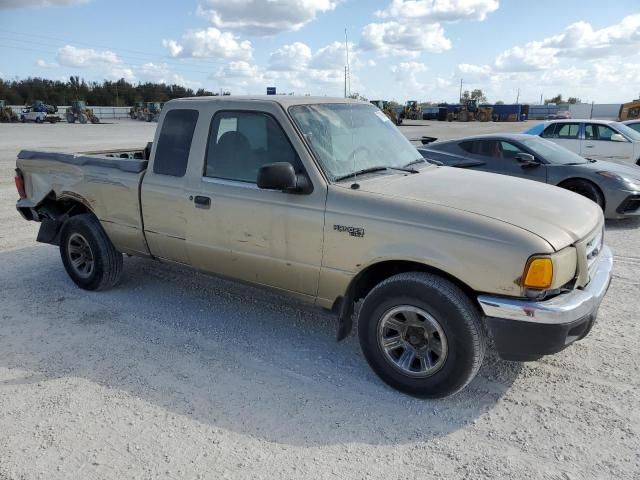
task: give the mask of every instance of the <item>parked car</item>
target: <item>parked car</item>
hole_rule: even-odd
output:
[[[640,133],[625,125],[616,121],[598,120],[555,120],[539,124],[523,132],[532,135],[536,135],[554,142],[584,157],[599,160],[607,160],[640,165]]]
[[[27,122],[43,123],[45,122],[54,123],[58,121],[57,115],[49,113],[43,110],[37,110],[30,106],[26,106],[28,107],[23,108],[19,116],[20,121],[24,123]]]
[[[640,119],[635,119],[633,120],[629,120],[622,122],[623,124],[636,131],[640,133]]]
[[[525,134],[502,134],[500,135],[486,135],[434,143],[418,149],[426,159],[440,162],[444,165],[496,173],[524,178],[559,186],[584,196],[596,203],[603,209],[606,218],[621,218],[640,214],[640,168],[604,161],[588,160],[548,140]]]
[[[552,114],[547,117],[549,120],[558,119],[570,119],[572,118],[569,110],[563,110],[559,111],[554,114]]]
[[[524,361],[555,353],[589,334],[611,278],[612,254],[603,241],[604,218],[597,205],[573,193],[538,183],[481,172],[462,171],[430,165],[382,112],[370,103],[321,97],[270,96],[266,97],[201,97],[169,101],[162,110],[153,145],[145,151],[79,154],[22,150],[16,163],[17,208],[25,219],[41,222],[37,240],[59,246],[62,262],[71,279],[82,289],[97,290],[113,287],[122,275],[123,253],[179,264],[289,294],[338,314],[338,340],[350,334],[355,303],[359,303],[358,335],[366,359],[383,381],[408,394],[432,397],[448,396],[467,386],[481,366],[489,335],[502,358]]]

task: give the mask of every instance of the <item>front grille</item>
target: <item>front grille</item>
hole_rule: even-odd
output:
[[[586,242],[585,247],[585,251],[589,276],[591,276],[592,271],[595,266],[597,262],[598,256],[602,250],[604,238],[604,228]]]
[[[617,210],[618,213],[623,214],[634,213],[640,209],[640,195],[633,195],[626,198],[620,205]]]

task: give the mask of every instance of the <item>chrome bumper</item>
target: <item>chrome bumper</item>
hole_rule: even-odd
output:
[[[591,315],[596,312],[608,288],[610,282],[613,263],[612,253],[608,247],[604,246],[599,256],[598,264],[592,272],[590,281],[584,288],[561,294],[549,300],[533,301],[486,295],[477,296],[484,313],[487,317],[526,322],[553,325],[566,324],[577,321]]]

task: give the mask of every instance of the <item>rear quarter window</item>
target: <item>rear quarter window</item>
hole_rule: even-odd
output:
[[[175,109],[168,112],[163,121],[154,160],[153,172],[157,174],[181,177],[185,175],[190,150],[194,132],[198,117],[198,111],[189,109]]]

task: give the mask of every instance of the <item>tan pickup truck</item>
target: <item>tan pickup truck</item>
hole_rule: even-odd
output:
[[[16,206],[25,219],[42,222],[37,240],[59,246],[63,265],[77,286],[93,291],[114,286],[122,273],[123,253],[169,262],[285,292],[338,314],[338,340],[348,335],[356,316],[363,355],[380,378],[397,389],[417,396],[438,397],[457,393],[475,377],[490,339],[502,358],[525,361],[558,352],[589,333],[610,280],[613,256],[603,242],[603,215],[598,205],[571,192],[526,180],[429,164],[381,111],[371,104],[340,99],[283,96],[175,99],[164,106],[154,141],[144,150],[63,154],[22,150],[17,158],[16,183],[20,197]]]

